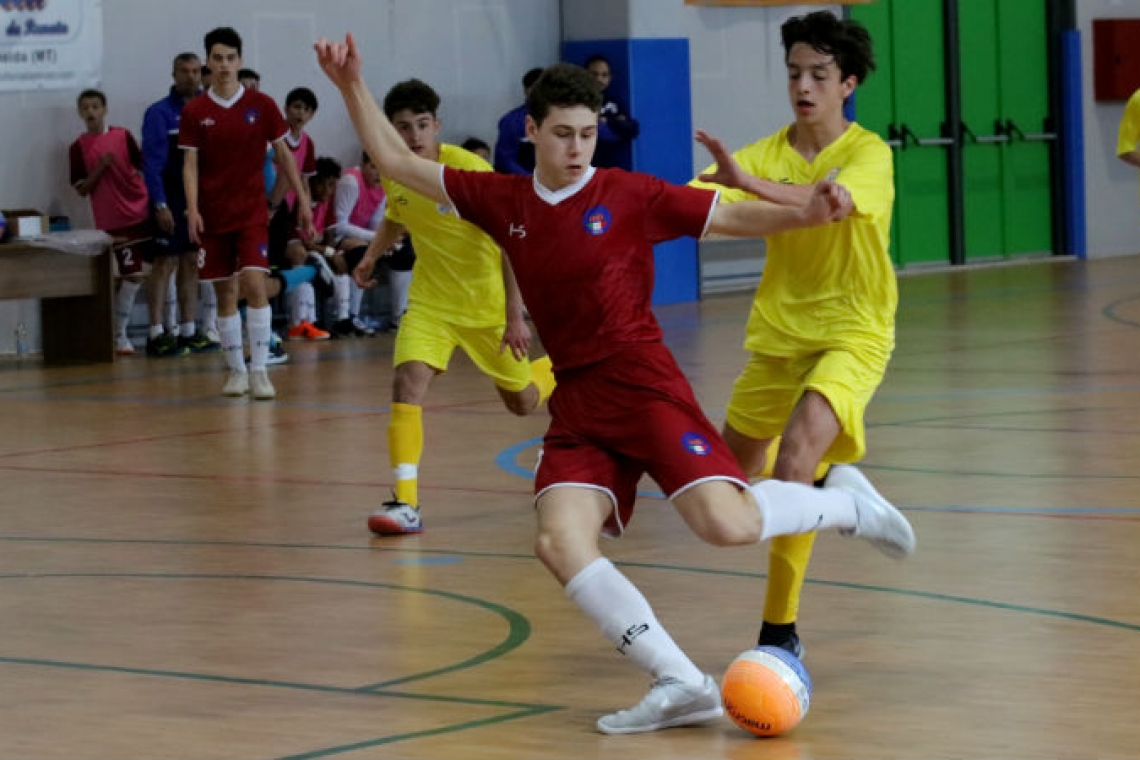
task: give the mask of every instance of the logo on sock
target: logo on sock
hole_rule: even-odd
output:
[[[624,655],[626,652],[626,648],[633,644],[634,640],[649,630],[649,624],[640,624],[629,627],[622,636],[621,641],[617,647],[617,651]]]

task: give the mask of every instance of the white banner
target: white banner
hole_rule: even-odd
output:
[[[101,79],[103,48],[102,0],[0,0],[0,91],[22,91],[46,89],[78,90],[97,86]]]

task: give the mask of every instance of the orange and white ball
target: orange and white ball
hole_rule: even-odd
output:
[[[808,671],[797,657],[781,648],[772,646],[760,646],[742,653],[731,663],[724,676],[721,689],[724,709],[737,725],[758,736],[767,737],[780,735],[796,727],[808,713],[813,685]]]

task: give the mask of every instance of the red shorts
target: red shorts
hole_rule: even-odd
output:
[[[125,277],[144,274],[144,263],[153,262],[155,245],[152,228],[148,221],[134,225],[109,231],[107,233],[113,238],[112,251],[114,255],[117,276]]]
[[[546,434],[535,480],[536,497],[549,488],[565,485],[592,487],[606,492],[616,506],[603,531],[619,536],[631,517],[639,481],[643,474],[650,475],[670,499],[699,482],[710,480],[730,480],[745,488],[748,481],[723,439],[699,407],[687,380],[664,344],[632,344],[614,356],[588,367],[559,373],[556,388],[548,406],[553,419]]]
[[[244,269],[258,269],[268,272],[270,268],[268,254],[268,228],[263,225],[255,225],[228,232],[215,234],[205,233],[200,235],[204,256],[200,257],[199,275],[200,281],[213,281],[227,279]]]

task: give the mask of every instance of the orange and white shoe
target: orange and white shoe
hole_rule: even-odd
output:
[[[125,335],[116,335],[115,350],[115,354],[119,356],[129,356],[135,353],[134,347],[130,340]]]
[[[322,340],[326,340],[330,338],[330,333],[319,328],[307,321],[303,321],[289,328],[287,334],[287,339],[292,340],[301,339],[315,341]]]

